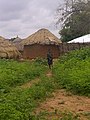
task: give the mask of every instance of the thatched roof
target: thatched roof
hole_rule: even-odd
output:
[[[16,58],[20,56],[20,53],[19,52],[15,46],[11,44],[12,43],[7,40],[4,40],[6,39],[0,36],[0,58]]]
[[[21,38],[17,36],[13,41],[13,43],[18,43],[22,41],[22,39]]]
[[[41,29],[39,30],[27,38],[22,41],[21,44],[23,45],[27,45],[36,44],[34,43],[39,44],[44,44],[42,45],[48,44],[46,45],[51,44],[59,45],[61,42],[57,37],[48,30],[46,29]]]

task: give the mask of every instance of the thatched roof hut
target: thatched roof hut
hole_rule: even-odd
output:
[[[37,43],[38,44],[47,45],[45,44],[49,45],[47,44],[52,44],[59,45],[61,42],[61,40],[60,40],[53,34],[48,30],[46,29],[41,29],[39,30],[25,39],[20,43],[23,45],[29,45]]]
[[[12,46],[12,43],[7,40],[4,40],[6,39],[0,36],[0,58],[18,58],[20,55],[19,51],[17,49],[13,44]]]
[[[60,45],[61,41],[53,34],[48,30],[46,29],[41,29],[39,30],[27,38],[20,43],[24,46],[24,50],[23,54],[24,58],[31,59],[38,57],[41,57],[46,58],[47,51],[50,49],[52,51],[54,59],[55,57],[56,59],[59,55],[59,51],[58,46]]]

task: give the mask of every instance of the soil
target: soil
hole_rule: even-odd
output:
[[[37,78],[34,80],[30,81],[26,83],[21,86],[20,87],[24,89],[26,88],[30,88],[32,85],[37,84],[40,80],[41,79]]]
[[[63,112],[65,111],[70,112],[74,114],[78,114],[80,118],[80,120],[90,120],[90,98],[83,96],[73,95],[72,93],[68,92],[63,89],[59,90],[55,90],[57,91],[53,92],[53,97],[51,98],[47,98],[45,102],[41,103],[39,107],[37,108],[35,112],[36,112],[36,114],[40,113],[42,111],[54,112],[55,110],[59,111],[63,111]],[[88,116],[86,115],[89,114]]]

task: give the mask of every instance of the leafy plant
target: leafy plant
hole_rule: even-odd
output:
[[[73,92],[79,94],[90,96],[90,48],[82,48],[84,49],[74,51],[69,53],[70,54],[67,54],[59,59],[59,60],[55,66],[53,71],[55,74],[55,78],[60,86],[62,86],[62,87],[72,91]]]
[[[47,60],[42,58],[36,58],[35,61],[36,63],[44,65],[47,65]]]

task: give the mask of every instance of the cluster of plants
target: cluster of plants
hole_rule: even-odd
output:
[[[47,60],[42,58],[36,58],[35,61],[37,64],[47,65]]]
[[[0,60],[0,92],[8,92],[8,90],[12,87],[16,87],[14,86],[20,85],[35,78],[35,77],[39,77],[46,69],[45,66],[35,64],[35,61],[33,62],[28,61],[24,62],[20,62],[12,60]]]
[[[3,74],[0,74],[0,120],[33,120],[32,111],[33,113],[34,108],[36,108],[40,102],[44,100],[47,96],[50,96],[52,91],[54,91],[55,87],[56,87],[54,79],[51,79],[46,76],[45,77],[46,70],[47,72],[48,67],[45,66],[40,64],[35,61],[31,62],[29,61],[23,62],[19,62],[11,60],[0,60],[0,72]],[[30,88],[28,87],[24,88],[20,87],[20,85],[25,83],[31,80],[36,80],[33,78],[38,78],[38,76],[40,80],[37,84],[33,84]]]
[[[79,115],[78,114],[74,115],[70,112],[66,112],[66,111],[63,112],[55,109],[55,110],[51,112],[47,111],[43,111],[45,110],[38,112],[40,113],[35,116],[36,115],[32,115],[33,119],[34,120],[80,120],[79,117]]]
[[[79,50],[75,50],[68,53],[67,53],[59,58],[60,63],[62,63],[66,62],[71,59],[80,60],[85,60],[87,57],[87,59],[90,58],[90,48],[88,47],[84,47]]]
[[[0,60],[0,120],[44,120],[49,114],[50,113],[46,114],[41,113],[37,115],[33,113],[35,109],[40,103],[46,99],[46,97],[50,97],[52,92],[56,89],[60,87],[65,88],[79,94],[88,95],[89,97],[90,93],[90,48],[84,48],[86,49],[82,49],[79,51],[74,51],[62,57],[56,62],[54,63],[53,72],[53,77],[50,77],[46,76],[46,71],[48,71],[48,67],[41,61],[45,61],[37,58],[35,61],[29,62],[31,61],[21,62],[10,60]],[[23,88],[19,86],[29,81],[34,80],[39,77],[40,81],[38,83],[34,84],[30,87]],[[61,112],[62,117],[61,120],[71,120],[78,119],[70,113],[68,114],[62,114]],[[57,114],[56,112],[55,110],[55,114]]]
[[[90,96],[90,48],[84,48],[79,50],[73,51],[61,57],[60,58],[56,64],[53,70],[55,79],[56,79],[60,87],[65,88],[68,90],[70,90],[75,93],[85,95]]]
[[[38,84],[33,85],[29,88],[20,88],[18,87],[11,89],[12,90],[8,93],[1,94],[0,99],[0,119],[3,120],[9,120],[7,119],[12,120],[37,120],[33,118],[36,117],[32,115],[33,110],[39,105],[39,103],[43,101],[47,97],[51,96],[51,92],[54,91],[54,90],[56,86],[54,80],[55,79],[51,79],[47,78],[44,74],[43,76],[42,74],[40,82],[36,83]]]

